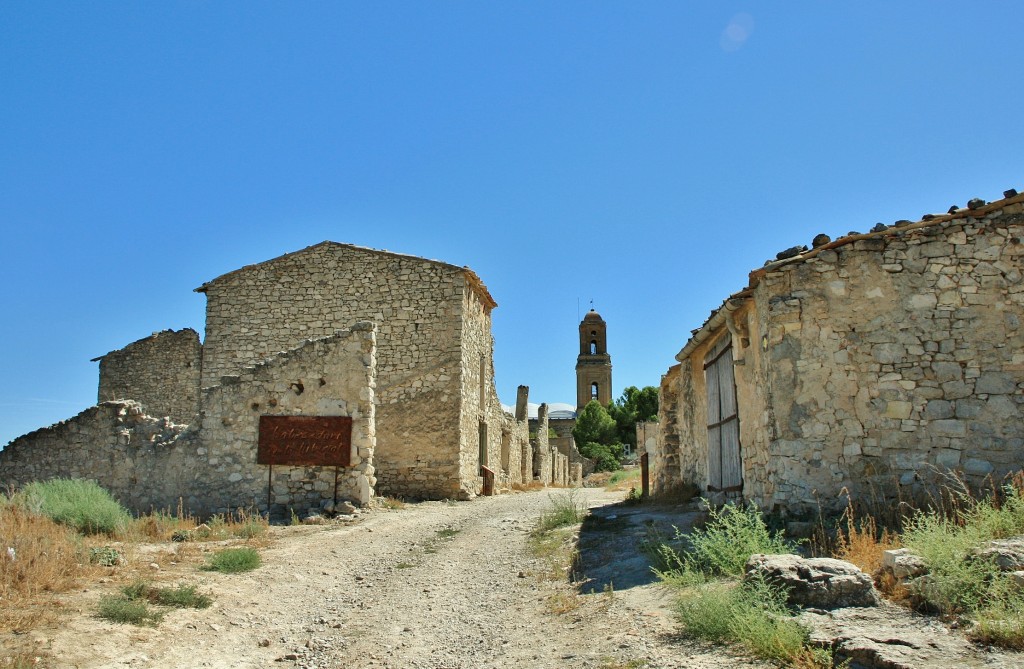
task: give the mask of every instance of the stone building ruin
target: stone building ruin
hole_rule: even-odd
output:
[[[94,479],[135,510],[174,507],[181,497],[187,509],[198,514],[225,512],[239,507],[329,509],[337,498],[365,504],[376,494],[425,499],[465,498],[526,482],[534,467],[526,419],[508,415],[501,408],[494,385],[491,310],[497,305],[478,276],[467,267],[328,241],[222,275],[195,289],[207,298],[205,341],[194,330],[160,332],[100,357],[99,404],[72,419],[14,440],[0,454],[0,479],[13,484],[60,476]],[[258,464],[261,417],[338,417],[351,420],[351,444],[344,447],[346,466]]]
[[[851,233],[834,241],[820,234],[812,249],[795,248],[750,274],[748,286],[729,297],[689,339],[662,380],[657,444],[648,443],[655,496],[692,484],[712,499],[745,498],[764,508],[795,512],[820,505],[830,509],[845,504],[845,490],[854,498],[912,498],[924,495],[943,473],[954,469],[975,486],[1020,469],[1024,460],[1024,230],[1024,197],[1010,190],[1000,202],[971,201],[968,207],[876,229],[868,234]]]

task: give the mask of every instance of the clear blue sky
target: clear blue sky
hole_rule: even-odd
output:
[[[615,396],[627,385],[656,385],[693,329],[767,258],[820,232],[840,234],[948,208],[976,196],[995,200],[1009,186],[1023,190],[1020,6],[1014,2],[397,2],[0,2],[0,348],[0,442],[78,413],[96,400],[97,356],[165,328],[203,328],[205,299],[191,290],[224,272],[329,239],[471,265],[493,292],[497,390],[509,404],[519,383],[531,386],[531,401],[573,402],[577,320],[591,300],[608,322]]]

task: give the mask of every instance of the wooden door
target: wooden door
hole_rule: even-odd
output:
[[[740,453],[739,425],[731,342],[730,337],[725,337],[715,345],[706,357],[704,366],[707,395],[708,463],[708,489],[712,491],[737,492],[742,491],[742,469]]]

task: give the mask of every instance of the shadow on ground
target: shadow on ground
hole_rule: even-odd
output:
[[[656,582],[657,578],[653,571],[650,547],[675,536],[675,527],[685,533],[701,514],[690,505],[662,505],[621,503],[591,509],[580,530],[577,556],[573,571],[577,588],[581,593],[600,592],[611,590],[619,591]]]

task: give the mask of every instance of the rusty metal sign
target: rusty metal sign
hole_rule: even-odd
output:
[[[331,416],[274,416],[264,415],[260,417],[257,464],[304,466],[349,466],[351,462],[352,417]]]

